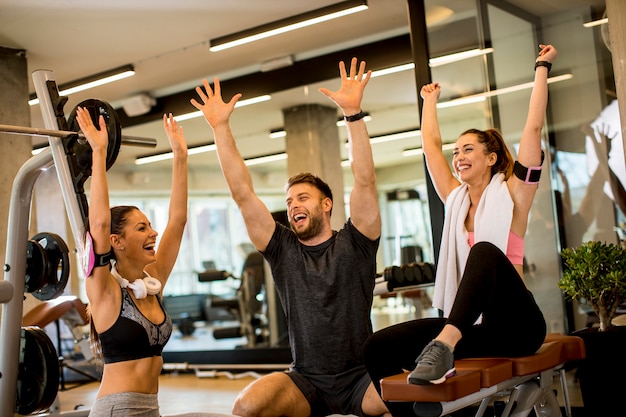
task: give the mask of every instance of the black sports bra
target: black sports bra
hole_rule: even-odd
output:
[[[172,334],[172,320],[164,308],[158,295],[157,299],[165,315],[163,322],[157,325],[151,322],[140,312],[126,288],[121,288],[122,294],[121,310],[117,320],[111,327],[99,335],[105,364],[157,356],[161,356],[164,347]]]

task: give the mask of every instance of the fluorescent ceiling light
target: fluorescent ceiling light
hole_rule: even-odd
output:
[[[533,82],[529,82],[512,86],[472,95],[444,102],[438,103],[436,108],[444,108],[467,104],[484,101],[489,97],[506,94],[532,88],[534,83]],[[548,78],[548,84],[567,80],[573,78],[573,76],[570,72],[562,75]]]
[[[258,96],[253,98],[239,101],[235,104],[235,108],[241,107],[267,101],[271,99],[271,95],[264,95]],[[180,115],[173,117],[178,122],[195,118],[204,116],[200,110]]]
[[[463,97],[447,101],[448,102],[438,102],[436,106],[438,108],[445,108],[474,103],[486,101],[485,93],[479,93],[479,94]]]
[[[281,138],[286,137],[286,133],[284,129],[285,128],[275,128],[277,129],[272,129],[269,134],[269,138],[272,139],[277,139]],[[339,127],[345,126],[345,119],[342,117],[337,120],[336,125]],[[368,122],[372,120],[372,118],[370,114],[366,112],[366,116],[362,117],[365,122]]]
[[[588,28],[605,24],[608,24],[608,18],[604,18],[584,23],[583,24],[584,27]]]
[[[430,67],[436,67],[482,55],[488,54],[493,52],[493,48],[487,48],[483,49],[474,49],[430,59],[429,64]],[[414,70],[414,63],[408,63],[372,72],[371,78],[387,75],[403,71]]]
[[[405,149],[402,153],[403,157],[416,156],[423,155],[423,148],[419,147],[421,148],[417,148]],[[455,143],[450,143],[442,145],[442,150],[445,151],[453,150],[455,146]]]
[[[247,166],[257,165],[287,159],[287,154],[283,152],[275,154],[265,155],[257,157],[246,158],[244,161]],[[148,155],[136,158],[135,163],[136,165],[140,165],[162,161],[172,159],[174,154],[170,151],[151,155]],[[216,145],[213,143],[191,147],[188,150],[188,155],[194,155],[214,151],[216,151]]]
[[[388,75],[393,73],[411,70],[415,69],[414,68],[414,63],[407,63],[409,64],[404,64],[380,70],[373,71],[370,77],[370,78],[374,78],[380,76]]]
[[[370,145],[384,143],[399,140],[420,137],[422,132],[418,129],[409,130],[391,133],[380,135],[370,137]],[[347,141],[344,146],[347,148],[349,145]]]
[[[370,137],[370,143],[371,145],[383,143],[398,140],[412,138],[421,136],[421,131],[418,129],[410,130],[399,132],[376,136]],[[350,167],[351,163],[352,162],[348,159],[341,161],[341,166],[345,168],[346,167]],[[348,148],[348,142],[344,145]]]
[[[254,27],[250,29],[210,40],[210,51],[214,52],[223,50],[280,34],[351,14],[365,10],[368,8],[366,0],[348,0],[301,14]]]
[[[161,153],[139,157],[135,159],[135,164],[140,165],[162,161],[174,158],[173,157],[173,153],[170,151]],[[192,155],[214,151],[216,150],[216,146],[213,142],[209,144],[201,145],[190,147],[188,149],[188,155]]]
[[[429,59],[429,67],[436,67],[447,64],[471,58],[488,54],[493,52],[494,48],[486,48],[484,49],[473,49],[457,53],[447,55]]]
[[[274,154],[244,159],[245,165],[250,166],[273,162],[287,159],[287,154],[283,152],[281,153]]]
[[[147,156],[139,157],[135,159],[135,163],[136,165],[140,165],[157,162],[165,160],[172,159],[173,157],[173,153],[171,152],[165,152],[167,153],[163,153],[152,155]]]
[[[272,139],[276,139],[286,137],[286,132],[284,129],[280,128],[276,129],[274,129],[270,131],[269,138]]]
[[[382,143],[421,136],[421,132],[418,128],[413,130],[411,130],[393,133],[377,136],[371,137],[370,144],[377,144]]]
[[[59,94],[60,96],[64,96],[72,94],[119,80],[135,75],[134,66],[129,64],[121,67],[106,71],[64,84],[58,86]],[[39,100],[35,94],[31,94],[31,98],[28,103],[32,106],[38,104]]]

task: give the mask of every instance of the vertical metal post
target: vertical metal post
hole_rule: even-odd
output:
[[[428,45],[428,38],[424,0],[407,0],[411,44],[413,59],[415,66],[415,76],[419,111],[421,117],[422,105],[423,101],[420,94],[421,87],[425,84],[430,83],[432,80],[430,68],[428,64],[430,56]],[[431,221],[431,234],[433,242],[433,251],[434,257],[433,262],[436,266],[438,260],[442,235],[444,218],[444,206],[437,194],[434,188],[431,176],[426,168],[425,173],[429,210]],[[424,167],[426,167],[425,156],[424,158]]]
[[[19,353],[21,338],[21,328],[23,312],[23,296],[25,285],[27,247],[32,196],[35,181],[42,171],[52,166],[52,158],[50,150],[45,150],[39,154],[29,159],[19,170],[14,180],[11,195],[8,219],[6,254],[4,269],[4,280],[13,286],[13,298],[2,305],[2,316],[0,324],[0,416],[11,416],[15,415],[17,386]]]

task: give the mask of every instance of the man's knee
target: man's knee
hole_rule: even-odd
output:
[[[365,415],[376,416],[385,415],[388,411],[387,407],[376,390],[373,384],[370,383],[362,401],[362,410]]]
[[[254,381],[241,391],[237,397],[233,405],[232,414],[243,417],[269,417],[286,415],[301,416],[306,416],[311,412],[306,399],[287,375],[283,373],[277,372],[263,377]]]
[[[253,417],[261,415],[261,404],[257,401],[252,400],[252,396],[245,391],[240,392],[236,398],[232,408],[232,414],[237,416],[246,417]]]

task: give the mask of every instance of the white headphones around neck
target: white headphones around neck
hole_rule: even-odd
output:
[[[115,266],[115,261],[112,260],[111,273],[116,279],[122,288],[131,288],[134,294],[136,299],[142,299],[150,295],[158,294],[161,290],[162,286],[160,281],[144,272],[147,276],[142,279],[138,279],[133,282],[130,282],[118,273]]]

